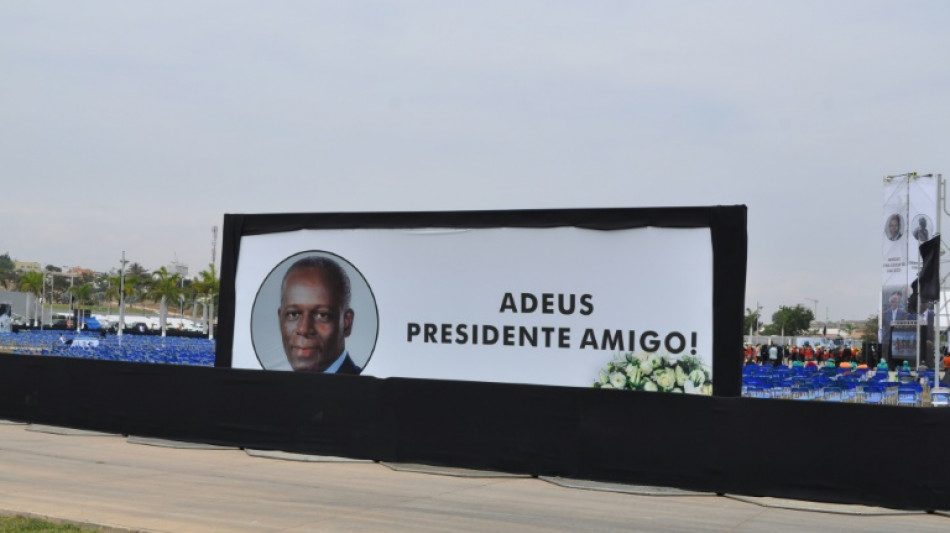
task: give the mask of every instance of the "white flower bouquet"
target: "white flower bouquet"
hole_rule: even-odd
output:
[[[594,388],[659,392],[667,392],[712,395],[712,380],[711,371],[698,357],[687,355],[676,359],[667,354],[650,353],[620,353],[599,372],[598,380],[593,383]]]

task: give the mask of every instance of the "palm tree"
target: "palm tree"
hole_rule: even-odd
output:
[[[78,312],[77,327],[77,331],[80,329],[83,322],[84,313],[82,313],[83,308],[92,301],[93,289],[93,285],[90,283],[82,283],[82,284],[71,287],[68,292],[72,294],[76,302]]]
[[[30,271],[28,272],[24,272],[20,277],[20,290],[33,294],[36,299],[42,294],[43,289],[44,275],[40,272]],[[35,304],[34,306],[34,316],[33,323],[36,324],[37,316]]]
[[[142,279],[148,278],[148,270],[138,263],[134,262],[129,265],[128,271],[126,274],[126,280],[133,278]]]
[[[109,303],[109,314],[111,314],[111,306],[112,302],[119,302],[119,296],[121,280],[119,275],[109,275],[106,279],[106,287],[104,291],[104,296]]]
[[[846,332],[848,336],[848,339],[852,337],[854,332],[856,329],[853,323],[845,323],[843,328]]]
[[[178,295],[181,291],[180,284],[180,276],[176,273],[174,274],[170,272],[163,265],[159,270],[153,272],[151,281],[148,286],[147,297],[161,305],[159,309],[161,333],[163,337],[166,336],[167,326],[167,303],[168,299],[177,300]]]
[[[220,291],[220,281],[217,276],[215,266],[213,263],[208,265],[208,269],[200,272],[197,279],[189,285],[196,297],[199,295],[207,296],[208,300],[208,309],[207,307],[208,318],[209,336],[213,335],[213,325],[215,322],[215,310],[214,301]]]

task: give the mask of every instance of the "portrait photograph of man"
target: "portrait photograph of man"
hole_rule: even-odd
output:
[[[888,217],[885,227],[885,234],[887,239],[891,241],[895,241],[901,238],[904,230],[903,225],[903,219],[899,214],[895,213]]]
[[[931,232],[930,228],[932,224],[926,215],[917,215],[914,220],[913,225],[914,228],[912,232],[914,239],[922,243],[923,242],[929,240],[931,236]]]
[[[378,316],[369,286],[355,268],[343,259],[326,252],[306,252],[292,256],[281,262],[267,277],[258,292],[252,316],[252,340],[263,369],[356,375],[362,372],[371,355],[377,334]]]

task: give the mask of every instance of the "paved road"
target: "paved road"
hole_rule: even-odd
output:
[[[892,532],[896,531],[943,532],[950,530],[950,514],[905,513],[885,509],[766,499],[743,499],[639,487],[609,487],[629,492],[577,489],[534,478],[445,475],[408,471],[370,462],[315,462],[299,456],[263,457],[232,449],[191,449],[130,442],[126,438],[2,423],[0,427],[0,514],[20,514],[102,526],[108,530],[152,532],[305,532],[317,531],[474,532],[495,531],[528,532],[572,531],[713,532]]]

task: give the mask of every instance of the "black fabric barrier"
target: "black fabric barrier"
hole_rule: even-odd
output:
[[[338,376],[109,362],[0,354],[0,418],[141,436],[303,453],[463,467],[681,488],[716,492],[886,506],[904,509],[947,509],[950,505],[950,477],[935,467],[935,459],[950,441],[950,409],[860,405],[743,398],[706,397],[542,386]]]

